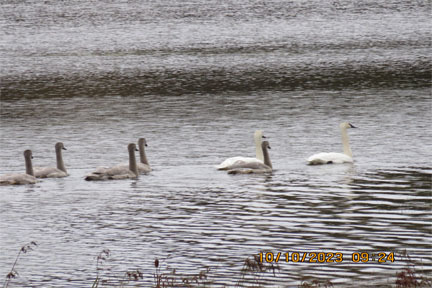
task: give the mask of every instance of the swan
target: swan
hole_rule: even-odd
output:
[[[343,153],[337,153],[333,152],[329,153],[318,153],[311,156],[307,159],[308,165],[330,164],[353,163],[352,152],[350,148],[348,135],[347,132],[347,128],[358,128],[347,122],[344,122],[340,124],[341,133],[342,135]]]
[[[239,168],[250,168],[254,169],[257,165],[262,164],[264,160],[263,152],[261,144],[262,140],[266,136],[263,136],[263,130],[256,130],[254,134],[254,138],[256,150],[256,158],[250,157],[240,157],[242,156],[232,157],[227,159],[217,166],[215,167],[219,170],[229,170]]]
[[[138,151],[134,143],[130,143],[127,147],[129,154],[129,166],[127,167],[120,165],[114,166],[110,168],[104,168],[102,167],[97,169],[93,172],[85,177],[85,180],[89,181],[100,180],[107,180],[130,179],[134,179],[138,178],[139,173],[138,172],[137,165],[135,157],[135,151]]]
[[[140,157],[140,161],[137,165],[138,172],[141,174],[145,174],[151,172],[152,170],[148,162],[145,151],[145,147],[148,146],[145,138],[139,138],[138,143]],[[113,166],[119,168],[124,167],[128,168],[128,164],[123,163],[115,166]]]
[[[63,161],[62,154],[62,150],[67,150],[62,142],[59,142],[55,144],[55,147],[57,167],[34,167],[34,171],[36,179],[37,178],[59,178],[68,176],[68,174]]]
[[[264,159],[264,163],[256,163],[256,167],[251,169],[251,168],[246,169],[238,168],[230,170],[228,170],[228,174],[244,174],[261,173],[265,173],[272,172],[272,165],[269,154],[268,149],[272,149],[271,148],[268,141],[263,141],[261,145],[263,153]]]
[[[31,150],[26,150],[25,149],[24,154],[26,169],[26,174],[8,174],[0,176],[0,185],[14,185],[33,184],[37,182],[36,177],[35,179],[32,165],[32,161],[31,159],[33,158]]]
[[[148,162],[145,151],[145,147],[147,147],[148,146],[145,138],[139,138],[138,143],[140,159],[140,163],[137,164],[139,173],[147,173],[151,171],[153,171],[152,170]]]

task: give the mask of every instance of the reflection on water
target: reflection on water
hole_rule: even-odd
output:
[[[192,93],[215,93],[268,90],[315,89],[331,88],[337,90],[349,87],[353,88],[390,87],[394,86],[403,88],[420,87],[427,87],[430,83],[430,71],[425,68],[429,65],[429,60],[420,61],[412,64],[407,68],[405,63],[400,67],[393,65],[391,69],[371,66],[354,67],[351,65],[347,67],[345,63],[336,64],[335,67],[319,66],[314,61],[308,64],[311,68],[293,66],[289,63],[284,65],[279,63],[266,68],[256,67],[238,68],[234,67],[194,69],[179,67],[148,71],[117,71],[95,75],[71,76],[37,76],[30,79],[14,78],[9,79],[5,77],[3,81],[2,94],[5,99],[26,97],[33,98],[42,96],[47,97],[59,96],[66,97],[117,95],[121,96],[162,94],[163,95],[180,95]],[[220,61],[218,58],[211,61]]]
[[[0,275],[7,275],[20,246],[31,241],[40,244],[17,265],[20,276],[8,287],[90,287],[96,277],[95,258],[103,249],[110,249],[111,255],[100,275],[120,282],[127,270],[141,269],[145,287],[154,285],[154,258],[160,259],[162,274],[176,269],[176,274],[191,278],[201,271],[208,271],[208,287],[234,286],[243,278],[251,280],[242,286],[254,285],[257,276],[266,286],[296,287],[304,280],[329,280],[341,287],[359,283],[363,286],[388,285],[407,262],[399,251],[407,252],[421,275],[431,274],[431,231],[430,92],[430,1],[340,1],[325,3],[318,1],[265,2],[259,1],[229,1],[224,5],[214,1],[197,1],[161,3],[157,1],[118,3],[78,1],[72,3],[5,0],[0,7],[1,110],[0,173],[25,171],[21,151],[32,148],[34,165],[55,165],[54,142],[63,141],[68,149],[62,154],[70,176],[63,179],[46,179],[32,186],[4,187],[0,190]],[[154,171],[133,181],[84,182],[84,175],[97,167],[126,162],[126,145],[140,137],[148,139],[147,155]],[[260,251],[287,252],[340,252],[347,256],[342,263],[279,263],[279,271],[242,275],[244,261]],[[270,154],[275,171],[270,175],[229,175],[213,167],[229,156],[254,156],[253,131],[263,129],[272,147]],[[316,152],[342,152],[338,123],[349,121],[360,128],[348,132],[355,161],[352,165],[307,166],[305,159]],[[353,263],[351,253],[362,252],[397,252],[394,263]]]
[[[222,5],[217,1],[182,3],[172,2],[168,4],[134,1],[122,4],[108,4],[101,0],[94,3],[78,2],[71,5],[63,5],[50,2],[38,3],[18,3],[8,0],[1,8],[0,50],[2,57],[2,68],[0,72],[3,99],[20,98],[100,96],[113,95],[175,95],[211,93],[319,89],[335,90],[350,89],[430,87],[430,1],[378,1],[379,4],[368,1],[337,1],[330,3],[319,1],[300,1],[263,3],[259,1],[235,1]]]

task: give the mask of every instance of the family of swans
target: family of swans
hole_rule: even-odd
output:
[[[85,180],[89,181],[98,180],[135,179],[141,174],[145,174],[152,171],[147,159],[145,151],[146,141],[143,137],[138,140],[138,150],[135,143],[130,143],[127,147],[129,155],[129,163],[116,165],[109,168],[100,167],[86,176]],[[254,136],[256,151],[256,157],[236,157],[228,158],[219,165],[215,166],[219,170],[227,170],[229,174],[237,174],[270,173],[273,169],[269,154],[270,145],[268,141],[263,141],[264,136],[262,130],[256,130]],[[66,150],[63,143],[59,142],[55,144],[57,167],[32,167],[32,150],[25,150],[24,154],[26,170],[26,174],[8,174],[0,176],[0,185],[9,185],[32,184],[37,182],[36,178],[56,178],[65,177],[69,175],[64,164],[62,156],[62,150]],[[326,164],[352,163],[353,161],[347,131],[348,128],[357,128],[347,122],[339,124],[342,135],[343,153],[320,153],[310,156],[307,160],[307,164],[311,165]],[[140,162],[136,162],[135,151],[139,151],[140,158]]]

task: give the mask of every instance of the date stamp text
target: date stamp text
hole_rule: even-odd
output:
[[[260,262],[275,263],[281,262],[304,263],[339,263],[343,262],[350,261],[354,263],[369,263],[367,262],[383,263],[394,262],[395,260],[394,252],[375,252],[377,253],[363,252],[346,253],[338,252],[297,252],[289,251],[287,252],[259,252],[259,258]]]

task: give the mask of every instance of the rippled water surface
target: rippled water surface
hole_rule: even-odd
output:
[[[91,287],[96,276],[96,256],[105,248],[112,253],[99,272],[107,287],[118,285],[126,271],[140,270],[144,277],[137,284],[147,287],[155,286],[154,272],[169,274],[176,268],[176,285],[208,269],[206,287],[250,286],[260,281],[262,287],[297,287],[303,281],[329,281],[338,287],[395,287],[396,273],[406,267],[408,254],[419,276],[432,273],[431,241],[431,116],[430,1],[254,1],[105,1],[6,1],[0,3],[1,118],[0,173],[24,172],[23,149],[33,149],[33,165],[55,164],[54,144],[61,140],[68,149],[62,154],[70,176],[62,179],[47,179],[33,185],[0,188],[0,279],[8,273],[21,246],[31,241],[39,243],[35,250],[23,255],[16,268],[20,276],[11,282],[10,287]],[[82,179],[97,166],[107,166],[127,161],[127,145],[140,137],[148,139],[147,154],[154,171],[135,180],[87,182]],[[253,132],[261,128],[271,144],[270,156],[274,167],[273,173],[262,175],[229,175],[213,167],[229,156],[254,156]],[[284,252],[341,252],[346,256],[341,263],[295,263],[280,260],[278,269],[259,273],[242,270],[245,261],[261,251]],[[307,166],[305,159],[316,152],[342,151],[338,124],[347,120],[359,128],[348,130],[355,164]],[[354,263],[351,253],[397,252],[394,263]],[[153,267],[155,258],[161,261],[160,271]]]

